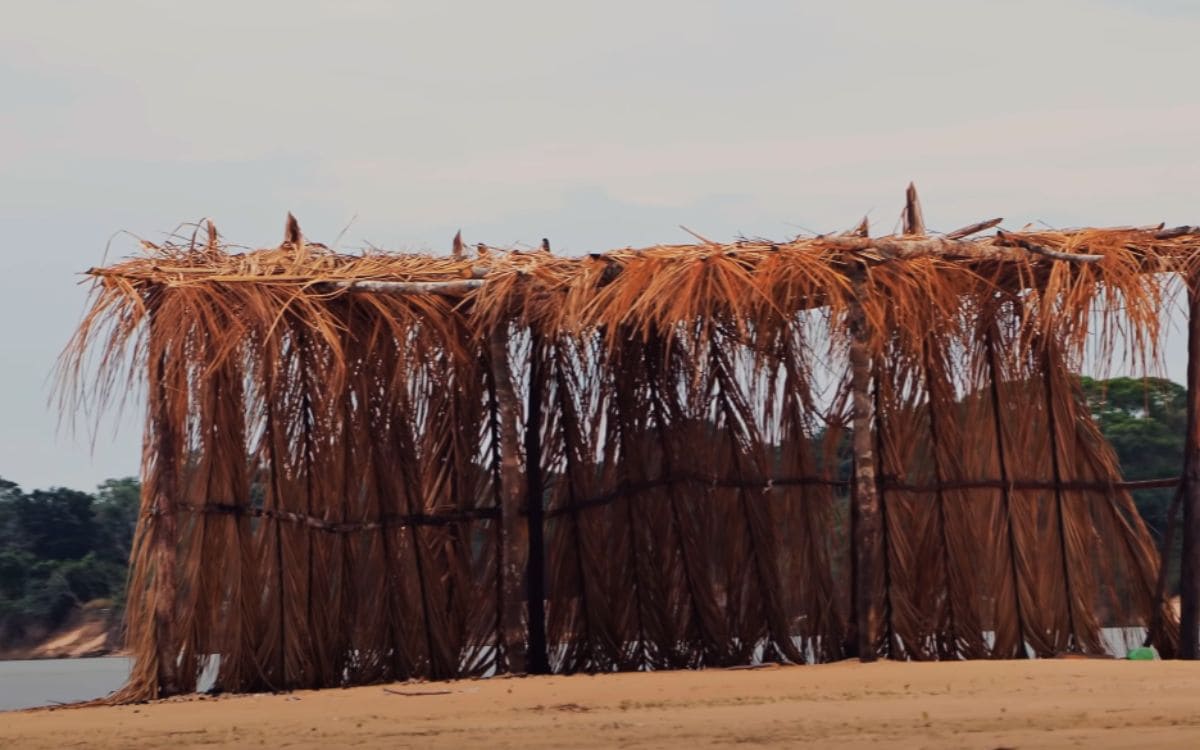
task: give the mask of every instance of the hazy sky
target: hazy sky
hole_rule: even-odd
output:
[[[232,242],[275,245],[287,210],[297,213],[307,236],[330,243],[350,223],[340,245],[443,250],[459,226],[469,242],[535,243],[545,235],[564,253],[690,239],[675,227],[682,223],[713,238],[843,229],[869,213],[877,232],[895,227],[906,182],[917,181],[931,228],[946,229],[1000,214],[1008,225],[1200,223],[1200,3],[1180,0],[820,2],[380,2],[358,0],[332,2],[0,1],[0,384],[0,475],[31,488],[56,484],[88,489],[106,477],[137,472],[141,415],[131,412],[116,435],[106,422],[92,453],[86,435],[61,434],[48,404],[48,373],[84,308],[80,271],[100,262],[112,234],[123,229],[154,239],[181,222],[211,215]],[[1168,374],[1181,378],[1183,354],[1173,341]],[[133,252],[131,240],[117,239],[109,258]]]

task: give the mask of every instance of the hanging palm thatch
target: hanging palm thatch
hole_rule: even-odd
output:
[[[218,686],[227,691],[275,690],[522,671],[574,672],[744,664],[759,659],[822,663],[847,656],[944,659],[1110,652],[1105,628],[1139,626],[1165,655],[1176,650],[1179,627],[1156,585],[1160,565],[1111,452],[1090,419],[1073,378],[1087,346],[1137,362],[1156,361],[1160,319],[1175,274],[1194,275],[1200,229],[1135,228],[1004,232],[972,240],[998,220],[944,235],[926,235],[913,194],[903,235],[872,238],[865,231],[796,239],[627,249],[576,258],[479,246],[469,259],[458,236],[452,256],[335,253],[305,240],[292,219],[278,248],[234,253],[209,224],[207,238],[145,245],[145,255],[91,272],[93,304],[62,360],[66,409],[101,407],[143,381],[148,395],[142,505],[129,587],[128,632],[136,668],[119,701],[193,691],[200,671],[219,656]]]

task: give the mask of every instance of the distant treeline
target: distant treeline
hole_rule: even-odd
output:
[[[1086,377],[1081,380],[1084,395],[1101,431],[1116,451],[1125,480],[1137,480],[1175,477],[1181,475],[1186,427],[1187,409],[1186,388],[1166,379],[1117,378],[1106,380],[1094,380]],[[1134,496],[1139,512],[1158,538],[1166,527],[1168,510],[1174,490],[1170,489],[1138,490]]]
[[[39,637],[63,623],[72,612],[86,605],[116,609],[123,605],[127,564],[138,510],[139,486],[135,478],[107,480],[93,494],[62,488],[25,492],[15,484],[0,478],[0,647]]]
[[[127,563],[138,511],[139,487],[136,478],[108,479],[93,494],[62,488],[25,492],[14,483],[0,479],[0,646],[43,634],[62,624],[73,611],[90,604],[120,610],[123,605]],[[1186,390],[1169,380],[1120,378],[1103,380],[1080,379],[1085,398],[1102,431],[1118,455],[1125,478],[1133,480],[1169,477],[1180,474],[1186,421]],[[1165,528],[1172,489],[1138,491],[1134,496],[1140,513],[1158,537]]]

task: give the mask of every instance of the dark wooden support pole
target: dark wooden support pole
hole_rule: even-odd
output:
[[[149,387],[153,440],[146,443],[145,450],[150,453],[153,470],[152,497],[147,499],[152,517],[152,537],[154,566],[153,587],[153,628],[157,662],[157,692],[154,699],[180,693],[179,641],[176,637],[175,620],[178,586],[176,563],[177,522],[175,507],[178,500],[178,449],[169,406],[169,389],[166,383],[166,356],[164,352],[154,365]]]
[[[490,364],[496,397],[500,464],[501,543],[498,552],[500,583],[500,636],[505,658],[505,668],[509,673],[522,674],[526,672],[526,649],[522,623],[522,615],[524,574],[520,566],[522,539],[520,511],[524,501],[524,492],[518,432],[519,404],[513,385],[508,356],[508,323],[502,321],[489,337]]]
[[[623,668],[637,670],[647,669],[654,665],[646,625],[649,597],[643,584],[643,570],[648,564],[638,552],[644,535],[639,531],[646,526],[637,511],[636,494],[625,494],[623,502],[625,509],[624,520],[628,537],[628,563],[632,576],[632,608],[636,626],[636,637]],[[629,370],[619,366],[613,369],[613,404],[615,408],[614,421],[618,430],[619,459],[615,461],[621,481],[631,484],[646,480],[646,474],[634,437],[635,408],[632,393],[634,387]],[[623,326],[616,334],[621,345],[619,356],[623,358],[639,356],[634,334]],[[618,644],[620,651],[625,650],[624,644]]]
[[[875,661],[882,607],[876,582],[881,563],[881,542],[882,536],[875,470],[875,460],[872,432],[874,412],[871,393],[871,361],[868,348],[865,316],[860,306],[855,302],[850,309],[848,322],[850,335],[849,361],[851,369],[852,445],[855,472],[851,502],[852,511],[853,600],[858,659],[864,662]],[[863,285],[855,284],[860,291]]]
[[[180,452],[176,450],[174,429],[167,407],[167,389],[162,376],[164,365],[161,359],[156,366],[157,376],[150,389],[155,438],[154,452],[155,472],[154,496],[150,500],[150,508],[154,518],[154,557],[155,561],[154,590],[154,629],[158,655],[158,697],[173,695],[180,691],[179,656],[179,641],[175,631],[175,605],[178,600],[179,581],[175,568],[175,544],[179,537],[175,516],[175,504],[178,500],[179,468],[176,464]]]
[[[1188,397],[1183,500],[1183,540],[1180,582],[1181,626],[1179,658],[1190,660],[1200,659],[1200,273],[1194,273],[1188,280]]]
[[[1184,479],[1177,485],[1168,508],[1165,527],[1159,549],[1159,569],[1156,581],[1154,607],[1142,646],[1156,645],[1163,634],[1163,627],[1166,611],[1170,606],[1167,589],[1170,565],[1173,551],[1179,512],[1187,485],[1186,478],[1186,466],[1187,456],[1185,455]]]
[[[925,235],[925,226],[923,214],[918,194],[914,183],[910,183],[906,191],[906,206],[904,216],[904,235]]]
[[[526,570],[526,586],[528,594],[528,607],[529,631],[527,665],[528,671],[533,674],[546,674],[550,672],[546,635],[545,605],[544,488],[541,466],[541,432],[543,391],[542,344],[541,337],[533,332],[531,340],[527,412],[525,431],[525,469],[527,514],[529,549]]]
[[[278,518],[272,518],[271,523],[271,537],[275,570],[273,584],[276,590],[274,606],[279,635],[275,663],[269,666],[275,669],[274,675],[264,677],[272,690],[285,690],[288,683],[288,660],[289,630],[287,623],[285,598],[287,593],[282,534],[282,524]],[[269,395],[264,401],[265,406],[264,441],[267,447],[267,462],[269,474],[264,503],[277,512],[284,512],[281,501],[282,485],[280,475],[283,465],[283,451],[275,414],[275,400],[276,386],[274,376],[269,376],[266,390]]]
[[[575,570],[579,586],[581,619],[586,629],[585,641],[592,651],[592,658],[597,660],[603,648],[597,640],[593,620],[593,611],[590,604],[589,576],[584,564],[584,534],[579,518],[577,487],[582,478],[577,462],[575,447],[582,441],[579,435],[579,423],[566,373],[567,364],[562,342],[554,344],[554,372],[558,410],[561,418],[564,444],[565,477],[569,506],[568,518],[572,535]]]
[[[488,472],[491,483],[494,506],[497,510],[503,508],[502,476],[500,448],[500,420],[496,392],[496,385],[491,364],[490,341],[489,347],[481,359],[481,367],[486,373],[488,431],[491,439],[488,453],[489,463]],[[495,608],[495,623],[496,651],[495,668],[497,672],[504,672],[506,648],[504,637],[504,579],[503,560],[504,536],[503,524],[498,518],[491,530],[494,538]]]
[[[412,548],[418,582],[424,638],[429,660],[429,676],[433,679],[449,676],[445,673],[435,645],[434,627],[431,614],[436,606],[431,600],[430,593],[431,584],[429,566],[426,560],[426,552],[420,528],[415,524],[408,524],[409,542]],[[407,471],[402,471],[408,486],[403,493],[407,512],[413,514],[423,512],[418,480]],[[412,413],[411,407],[402,401],[401,405],[402,413]]]
[[[1069,651],[1078,650],[1081,646],[1077,637],[1075,625],[1076,619],[1074,611],[1074,593],[1071,577],[1071,564],[1067,541],[1065,522],[1066,507],[1060,463],[1058,434],[1053,383],[1054,376],[1051,368],[1060,364],[1060,360],[1051,357],[1048,344],[1042,361],[1045,401],[1051,463],[1053,478],[1058,538],[1062,563],[1062,571],[1067,602],[1068,635],[1067,647]]]
[[[881,358],[873,358],[872,372],[873,384],[872,390],[874,423],[875,427],[876,493],[879,511],[880,541],[880,565],[882,569],[882,614],[880,623],[885,639],[887,658],[904,658],[895,632],[894,619],[895,611],[891,597],[892,590],[891,579],[891,550],[886,481],[887,466],[888,426],[883,405],[882,390],[883,380]]]
[[[936,512],[942,549],[942,560],[945,578],[946,632],[941,629],[940,613],[935,614],[936,647],[939,659],[950,659],[957,656],[959,642],[954,610],[955,590],[952,581],[954,574],[953,561],[951,557],[946,502],[943,484],[946,479],[946,472],[943,462],[943,448],[939,426],[939,384],[934,381],[943,372],[936,364],[932,345],[926,340],[923,353],[925,382],[928,408],[930,447],[933,458]]]
[[[1010,568],[1013,586],[1015,612],[1018,626],[1017,641],[1019,657],[1029,658],[1029,653],[1025,642],[1026,625],[1021,602],[1021,579],[1019,570],[1017,542],[1013,516],[1013,501],[1007,461],[999,387],[1000,369],[992,330],[988,330],[985,336],[985,342],[987,351],[990,386],[989,390],[993,415],[999,472],[1002,484],[1001,493],[1002,507],[1006,523]]]

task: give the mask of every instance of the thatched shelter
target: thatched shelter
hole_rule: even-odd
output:
[[[142,505],[129,587],[128,634],[136,670],[120,701],[195,690],[198,673],[219,656],[218,686],[225,691],[271,690],[511,672],[568,672],[734,665],[766,660],[1013,658],[1113,651],[1112,628],[1136,628],[1165,655],[1195,656],[1200,476],[1194,415],[1185,483],[1174,476],[1136,486],[1176,486],[1184,511],[1184,638],[1165,600],[1159,555],[1074,379],[1087,347],[1136,362],[1155,361],[1162,306],[1186,278],[1196,324],[1200,228],[994,231],[999,219],[945,234],[928,234],[911,189],[903,234],[870,238],[866,226],[838,235],[627,249],[579,257],[455,245],[450,256],[336,253],[304,239],[293,219],[278,248],[242,252],[224,244],[213,226],[110,267],[94,270],[93,304],[64,359],[68,408],[111,401],[140,381],[148,394]],[[1192,334],[1192,397],[1200,377],[1200,335]]]

